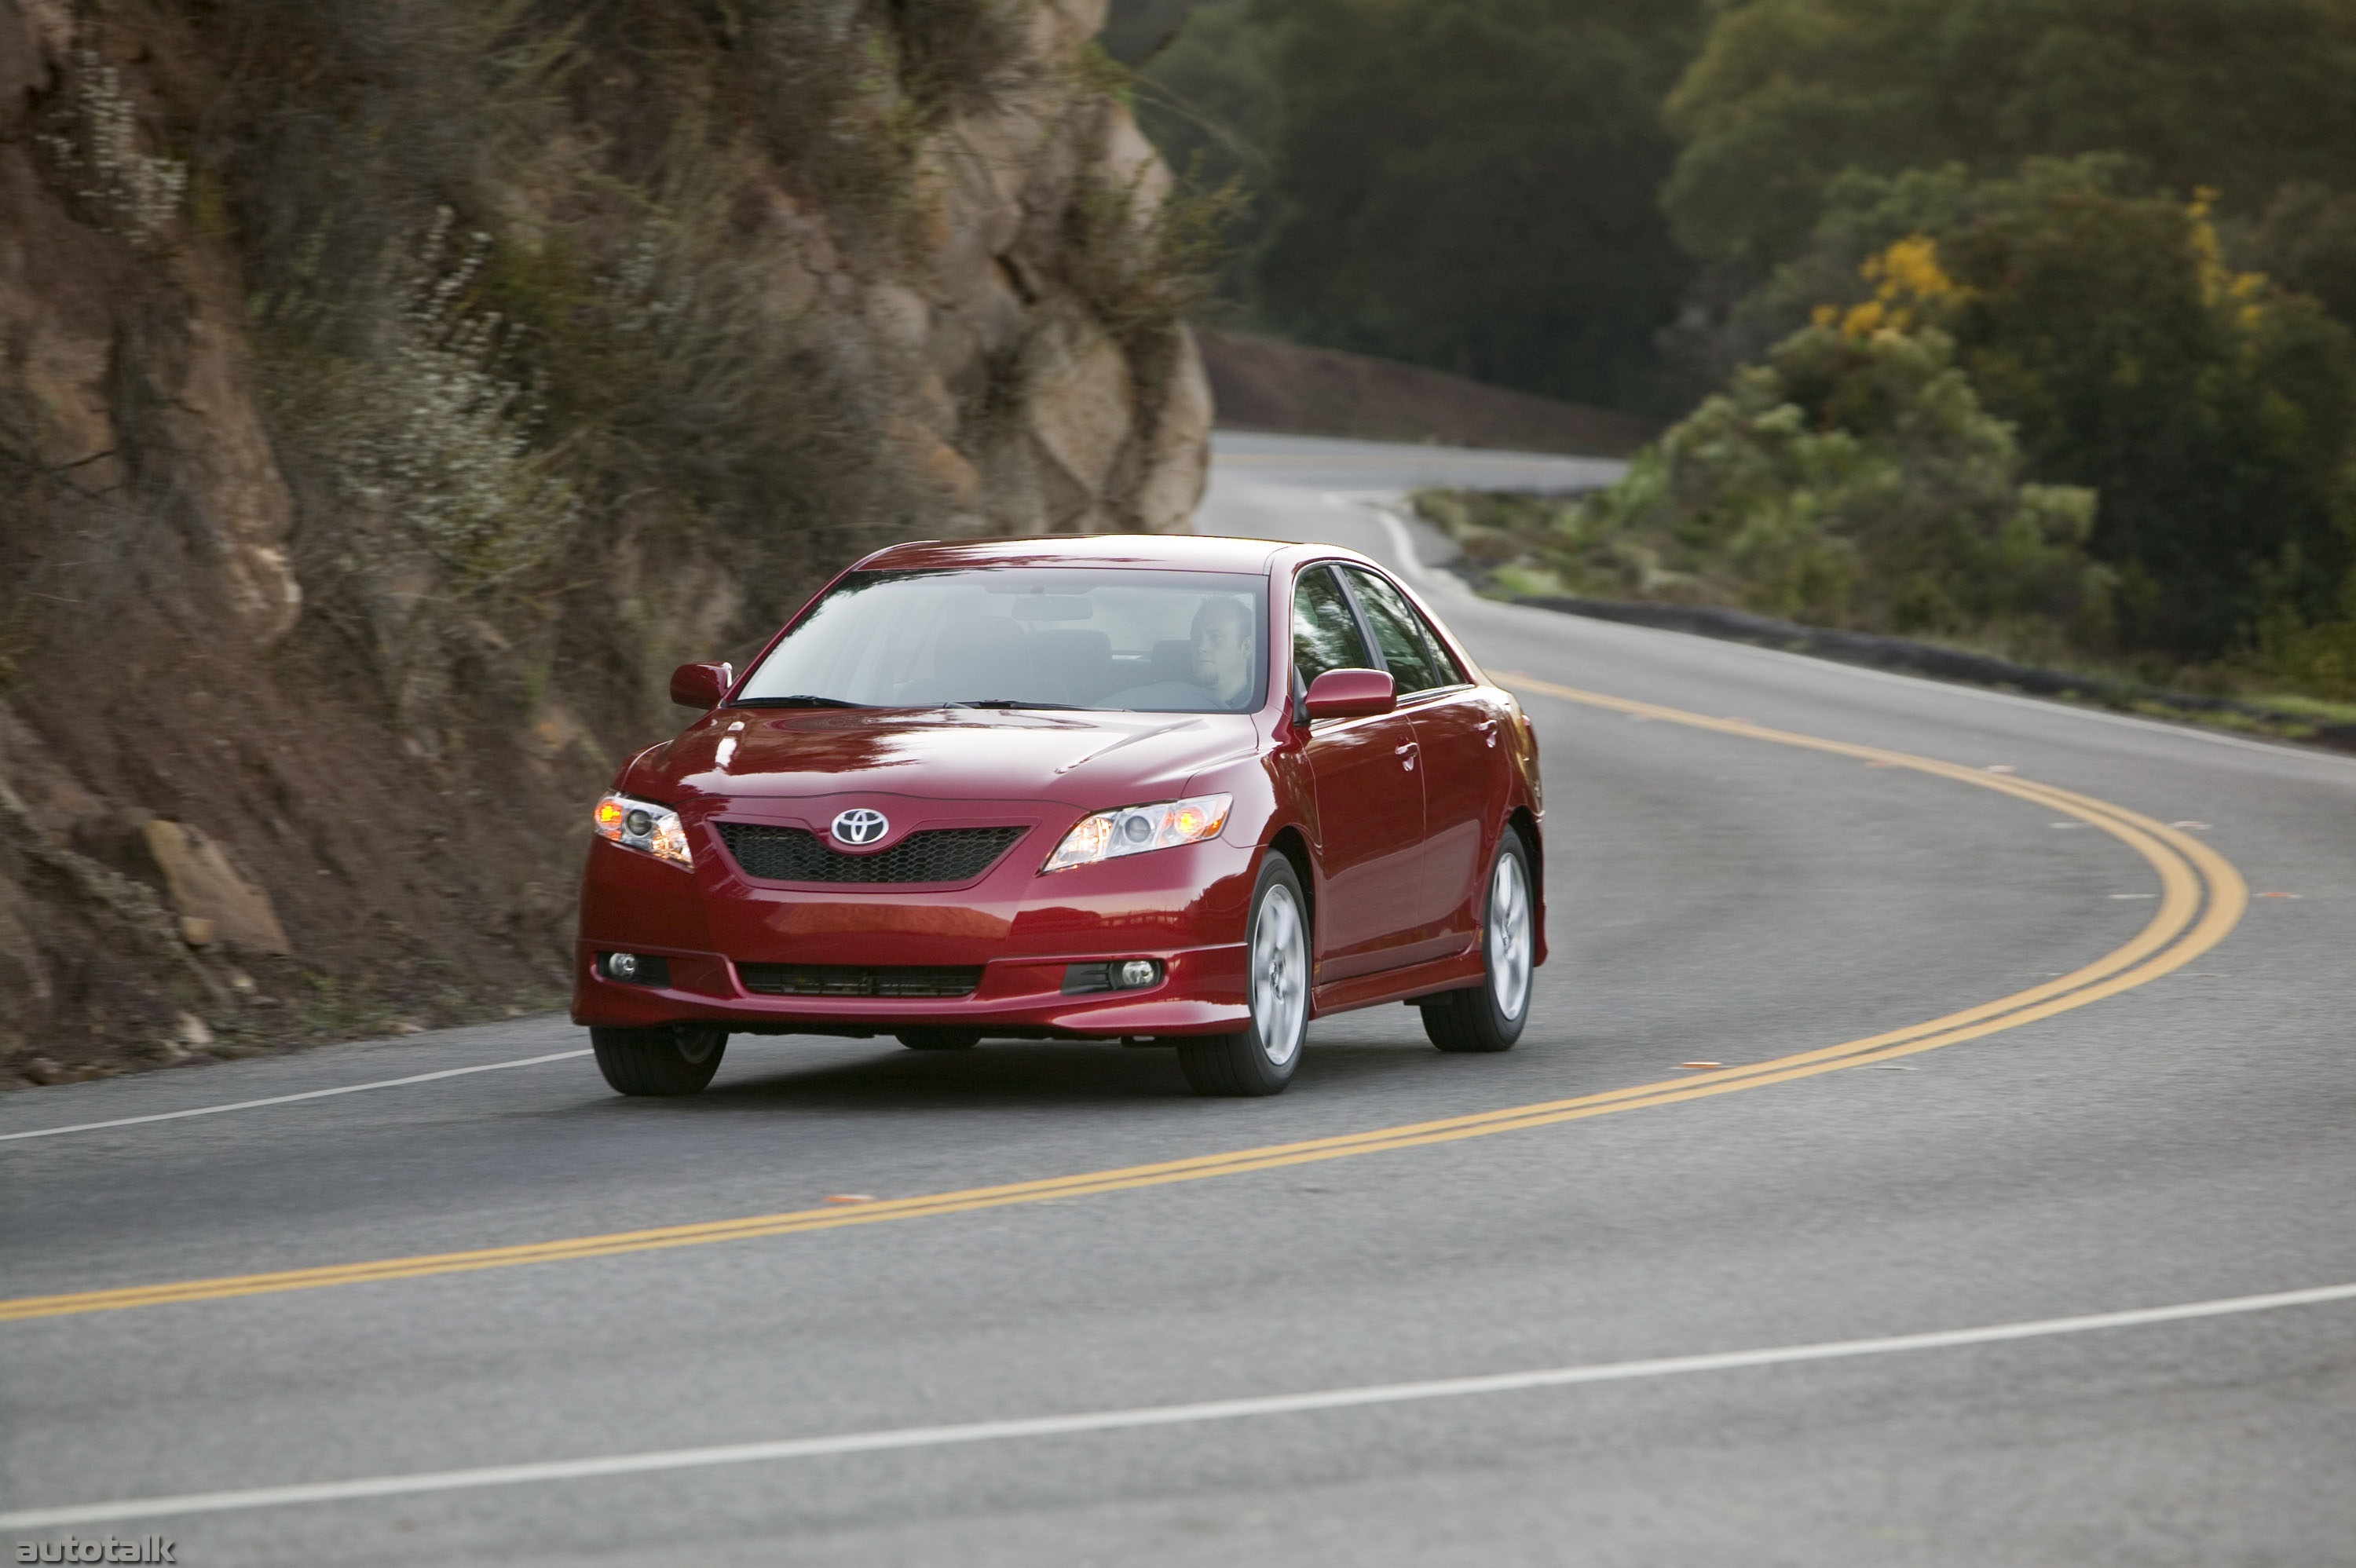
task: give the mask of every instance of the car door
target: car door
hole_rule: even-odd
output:
[[[1457,951],[1480,928],[1484,837],[1501,813],[1506,778],[1500,716],[1493,711],[1404,594],[1380,575],[1353,566],[1343,572],[1399,694],[1400,710],[1412,723],[1420,754],[1424,788],[1424,840],[1416,880],[1419,938],[1442,939],[1441,951]]]
[[[1412,720],[1401,713],[1317,720],[1310,729],[1304,749],[1315,793],[1321,885],[1317,890],[1315,983],[1324,984],[1415,960],[1408,946],[1419,933],[1419,889],[1423,827],[1423,774]],[[1297,693],[1330,668],[1383,668],[1366,644],[1361,623],[1330,565],[1305,568],[1295,579],[1291,628]]]

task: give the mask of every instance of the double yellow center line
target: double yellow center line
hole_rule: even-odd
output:
[[[1762,1087],[1926,1051],[2027,1024],[2113,996],[2166,975],[2213,947],[2235,924],[2247,906],[2247,886],[2230,863],[2199,840],[2134,812],[2055,786],[1883,749],[1833,741],[1569,688],[1526,676],[1506,675],[1505,686],[1595,708],[1922,773],[2006,794],[2096,827],[2136,849],[2158,873],[2162,889],[2153,919],[2128,943],[2076,971],[2002,998],[1899,1029],[1766,1061],[1595,1093],[1337,1136],[1099,1171],[875,1202],[353,1264],[0,1300],[0,1320],[30,1319],[587,1259],[888,1222],[1213,1179],[1479,1137]]]

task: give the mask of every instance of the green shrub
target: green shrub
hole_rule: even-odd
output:
[[[802,272],[767,213],[789,212],[823,264],[859,278],[893,275],[923,214],[909,198],[921,139],[952,115],[983,111],[1024,83],[1032,0],[805,0],[750,6],[627,0],[584,10],[517,0],[254,0],[192,14],[209,57],[239,63],[198,114],[193,134],[206,229],[234,243],[253,296],[264,400],[299,506],[294,545],[314,624],[340,628],[369,655],[400,710],[422,730],[445,697],[527,702],[561,665],[662,711],[653,627],[690,621],[697,639],[727,638],[783,613],[828,560],[940,526],[945,502],[889,457],[896,399],[911,375],[841,310],[788,303]],[[1148,261],[1185,252],[1148,223]],[[1176,286],[1167,266],[1144,292]],[[1140,311],[1183,308],[1149,296]]]
[[[451,243],[452,214],[437,216],[414,255],[398,257],[386,288],[397,304],[379,354],[360,359],[292,351],[275,361],[268,382],[276,416],[331,465],[345,501],[377,522],[351,529],[347,547],[380,558],[362,566],[371,572],[401,576],[400,553],[411,549],[435,568],[435,593],[461,602],[492,594],[543,564],[579,525],[581,507],[574,485],[533,443],[545,411],[530,386],[504,373],[507,344],[500,317],[466,308],[490,240],[478,232],[462,251]],[[277,302],[262,301],[256,311],[265,327],[276,325]],[[284,307],[291,318],[301,304],[289,300]]]
[[[2113,578],[2083,553],[2096,508],[2086,490],[2022,483],[2022,457],[2007,427],[1982,408],[1943,332],[1885,327],[1857,336],[1814,325],[1796,333],[1640,455],[1619,485],[1576,502],[1476,503],[1462,497],[1422,497],[1424,513],[1498,556],[1508,540],[1519,542],[1526,561],[1575,592],[1730,604],[1813,624],[1903,634],[2053,638],[2054,626],[2094,643],[2108,631]]]
[[[1212,293],[1226,251],[1226,233],[1248,199],[1238,180],[1206,188],[1194,168],[1158,200],[1145,189],[1143,171],[1127,186],[1084,178],[1076,191],[1066,219],[1063,264],[1068,281],[1097,318],[1135,352],[1168,332]]]
[[[917,130],[930,132],[954,115],[984,112],[993,107],[1023,80],[1026,56],[1025,31],[1033,0],[886,0],[883,8],[893,47],[894,73]]]
[[[309,465],[320,499],[299,540],[319,609],[343,620],[370,645],[398,719],[424,732],[450,692],[450,644],[505,640],[492,626],[520,589],[576,538],[584,517],[582,493],[557,453],[541,444],[546,412],[531,384],[518,374],[506,323],[470,304],[490,240],[487,234],[453,245],[453,217],[445,208],[411,251],[391,254],[369,294],[391,302],[365,348],[339,349],[341,295],[297,274],[297,287],[253,304],[264,400],[274,423]]]
[[[2231,662],[2241,675],[2265,688],[2347,702],[2356,702],[2356,572],[2351,572],[2342,590],[2335,615],[2310,621],[2280,598],[2275,601],[2260,614]]]

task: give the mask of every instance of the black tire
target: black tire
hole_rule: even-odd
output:
[[[1438,1050],[1451,1053],[1500,1052],[1512,1049],[1524,1030],[1535,989],[1533,965],[1536,903],[1529,873],[1527,851],[1517,832],[1509,827],[1503,835],[1484,894],[1483,926],[1483,981],[1478,986],[1444,994],[1420,1005],[1426,1035]],[[1499,923],[1501,880],[1511,876],[1518,895],[1518,930],[1508,930]],[[1507,909],[1505,925],[1515,924],[1516,912]]]
[[[711,1025],[681,1024],[647,1028],[592,1028],[592,1047],[601,1073],[615,1091],[631,1096],[675,1096],[697,1093],[709,1084],[722,1061],[728,1037],[724,1029]]]
[[[1292,1079],[1303,1052],[1310,1002],[1310,931],[1307,904],[1293,868],[1284,855],[1269,851],[1254,888],[1246,931],[1248,994],[1252,1003],[1253,1020],[1243,1031],[1179,1041],[1178,1061],[1189,1084],[1198,1094],[1216,1096],[1264,1096],[1280,1093]],[[1264,936],[1269,950],[1264,976],[1262,948]]]
[[[978,1030],[933,1027],[913,1029],[898,1032],[894,1037],[904,1047],[917,1051],[953,1051],[972,1049],[981,1038]]]

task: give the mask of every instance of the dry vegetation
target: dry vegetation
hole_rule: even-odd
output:
[[[1082,0],[622,0],[589,8],[526,0],[106,0],[65,16],[1,15],[0,129],[0,985],[28,1001],[0,1019],[0,1077],[25,1081],[555,1002],[564,985],[579,806],[621,755],[673,727],[663,683],[680,658],[740,655],[827,573],[876,543],[930,533],[1175,525],[1199,485],[1207,405],[1180,319],[1210,264],[1220,199],[1170,190],[1092,45]],[[192,825],[278,906],[292,955],[191,938],[141,827],[156,816]],[[1075,420],[1073,402],[1111,393],[1126,421]]]

